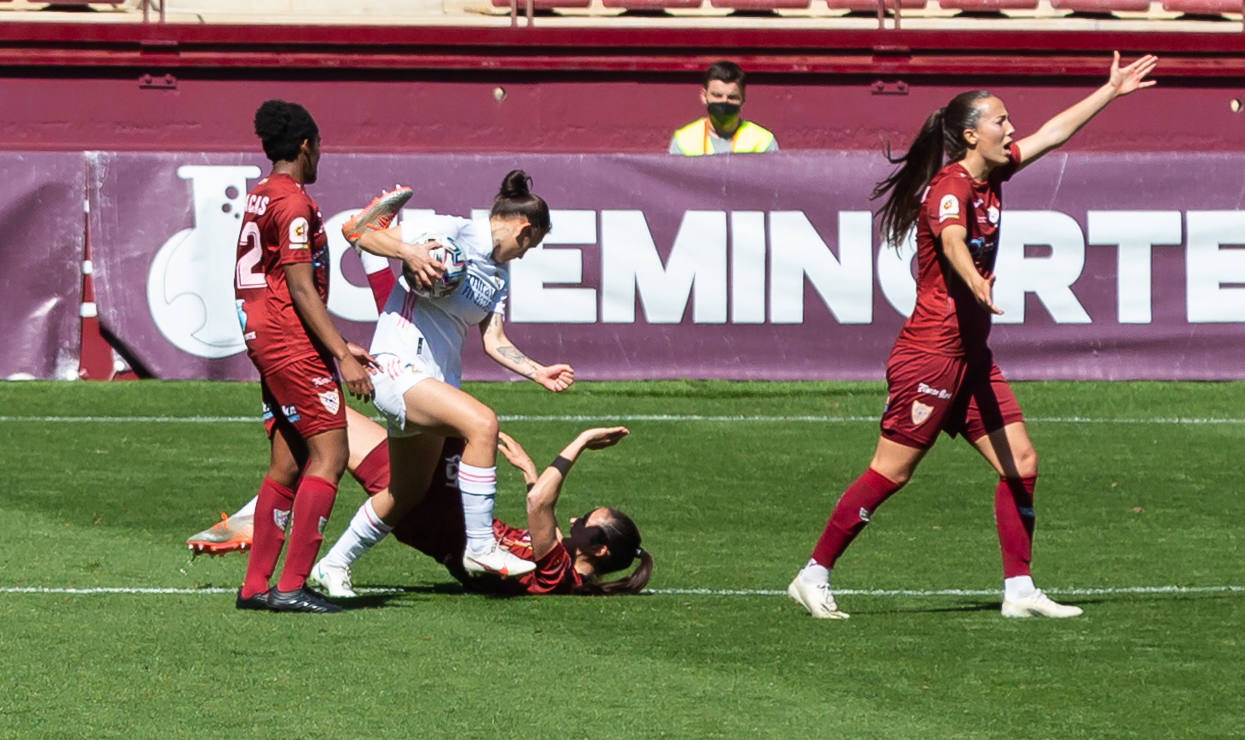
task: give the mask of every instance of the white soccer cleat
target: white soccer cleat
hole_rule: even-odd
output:
[[[508,550],[500,547],[494,542],[490,547],[482,551],[465,550],[462,559],[464,568],[469,576],[478,576],[486,574],[493,574],[505,577],[514,577],[523,575],[534,571],[536,566],[534,562],[522,559],[512,553]]]
[[[1001,610],[1002,616],[1012,618],[1024,618],[1036,616],[1054,618],[1066,618],[1079,616],[1083,614],[1083,610],[1075,606],[1060,604],[1047,597],[1039,588],[1027,596],[1013,600],[1004,599]]]
[[[828,583],[810,583],[803,580],[798,576],[788,585],[787,594],[790,599],[804,607],[812,617],[822,619],[848,619],[849,615],[838,608]]]
[[[308,584],[334,598],[349,598],[356,597],[357,593],[353,590],[349,568],[326,565],[322,559],[314,566],[307,579]]]

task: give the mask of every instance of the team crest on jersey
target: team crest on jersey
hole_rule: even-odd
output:
[[[318,397],[321,403],[330,414],[337,414],[340,407],[340,396],[336,389],[318,394]]]
[[[986,213],[988,222],[992,225],[998,225],[1000,218],[1000,212],[998,208],[992,205],[993,206],[988,207]]]
[[[960,215],[960,205],[958,200],[954,194],[947,194],[942,197],[939,207],[939,222],[953,218],[958,218]]]
[[[914,426],[919,426],[925,422],[930,416],[933,410],[933,406],[922,403],[914,400],[911,409],[911,418]]]
[[[292,220],[289,225],[288,234],[291,249],[300,248],[307,248],[309,244],[309,224],[306,218],[301,216]]]

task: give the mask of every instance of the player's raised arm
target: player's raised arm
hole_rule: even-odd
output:
[[[412,287],[427,288],[445,272],[445,266],[431,256],[431,250],[439,244],[431,241],[420,244],[408,244],[402,241],[400,227],[393,227],[383,230],[367,230],[358,237],[356,244],[359,248],[369,253],[384,257],[399,259],[409,268],[406,272],[415,276],[418,285]]]
[[[539,476],[527,495],[527,522],[531,537],[533,559],[539,562],[560,540],[555,509],[565,477],[584,449],[602,449],[616,444],[630,432],[626,427],[588,429],[580,433]],[[501,432],[499,448],[510,463],[523,470],[520,463],[526,455],[513,439]]]
[[[485,353],[500,365],[523,377],[530,379],[553,392],[560,392],[570,387],[574,381],[574,370],[569,364],[558,364],[545,366],[532,360],[514,346],[505,334],[503,327],[504,321],[501,313],[491,313],[481,324],[481,337]]]
[[[1113,100],[1143,88],[1153,86],[1156,82],[1145,78],[1157,67],[1158,59],[1155,55],[1146,55],[1121,69],[1119,52],[1115,50],[1107,82],[1084,99],[1050,119],[1033,134],[1019,140],[1020,160],[1016,163],[1018,169],[1028,165],[1049,151],[1059,147]]]

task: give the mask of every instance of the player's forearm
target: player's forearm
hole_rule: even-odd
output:
[[[524,353],[513,346],[501,329],[499,323],[491,323],[485,329],[482,335],[483,349],[488,356],[503,367],[525,378],[534,379],[543,366],[527,357]]]
[[[978,282],[984,280],[977,270],[964,239],[956,236],[944,235],[942,240],[943,246],[943,252],[955,275],[963,282],[971,288]]]
[[[315,290],[290,285],[291,298],[296,312],[315,338],[339,361],[349,355],[347,344],[331,321],[326,307]]]
[[[359,248],[369,253],[384,257],[402,259],[405,248],[409,246],[403,243],[400,237],[400,228],[394,227],[383,231],[368,230],[364,232],[356,243]]]
[[[1043,153],[1060,147],[1114,99],[1117,91],[1109,85],[1104,85],[1088,96],[1050,119],[1044,124],[1031,137],[1026,137],[1035,151],[1025,151],[1022,145],[1022,155],[1027,159],[1031,159]]]

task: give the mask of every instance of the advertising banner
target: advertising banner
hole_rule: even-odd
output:
[[[77,378],[80,338],[81,272],[84,253],[84,225],[83,202],[85,167],[81,153],[48,153],[0,152],[0,289],[4,306],[0,314],[0,339],[6,350],[0,354],[0,378],[17,379]]]
[[[329,309],[345,336],[367,346],[376,311],[360,265],[340,235],[340,224],[379,191],[398,181],[416,190],[407,208],[483,218],[506,171],[522,167],[553,210],[553,230],[541,247],[511,265],[512,290],[505,331],[519,348],[539,362],[570,362],[581,379],[708,378],[759,379],[878,379],[895,334],[914,303],[911,244],[897,250],[878,243],[869,193],[890,166],[874,152],[790,152],[761,156],[683,158],[660,155],[353,155],[328,152],[321,158],[318,182],[307,186],[325,218],[333,260]],[[997,318],[991,344],[1002,367],[1012,379],[1209,379],[1245,377],[1245,248],[1245,154],[1050,154],[1006,184],[995,302],[1006,312]],[[258,154],[96,153],[89,156],[90,230],[101,322],[146,371],[163,378],[253,378],[233,307],[232,283],[240,217],[246,193],[270,167]],[[508,373],[485,358],[474,335],[466,341],[465,379],[503,379]]]

